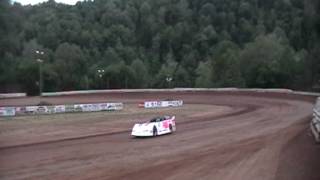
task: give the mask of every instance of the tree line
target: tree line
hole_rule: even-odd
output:
[[[318,90],[320,71],[320,2],[310,0],[156,0],[90,0],[79,2],[73,6],[57,3],[53,0],[33,6],[10,2],[10,0],[1,0],[0,5],[0,92],[23,91],[35,95],[39,88],[39,63],[38,58],[42,60],[43,91],[79,90],[84,89],[145,88],[202,87],[237,87],[260,88],[289,88],[305,90]]]

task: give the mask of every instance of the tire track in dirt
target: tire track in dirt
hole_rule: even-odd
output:
[[[121,134],[128,134],[132,131],[130,130],[123,130],[125,131],[120,131],[104,133],[100,133],[87,135],[84,136],[70,137],[59,139],[52,140],[48,141],[34,142],[36,143],[21,144],[10,146],[0,146],[0,152],[6,150],[10,149],[28,147],[32,146],[45,145],[63,142],[87,139],[104,136],[111,136]],[[198,124],[202,122],[205,122],[218,120],[223,118],[235,116],[247,113],[249,113],[257,109],[257,107],[248,107],[237,111],[225,114],[222,114],[215,116],[204,118],[198,118],[197,121],[191,120],[184,121],[179,123],[179,128],[184,125],[187,124],[191,124],[196,123]]]

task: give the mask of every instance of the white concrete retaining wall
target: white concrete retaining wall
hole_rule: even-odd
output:
[[[291,93],[301,95],[320,96],[320,93],[304,92],[299,91],[295,91],[288,89],[261,89],[257,88],[253,89],[241,88],[234,88],[230,87],[232,88],[185,88],[163,89],[128,89],[106,90],[88,90],[72,91],[50,92],[42,93],[43,96],[53,96],[70,95],[91,94],[103,93],[126,92],[176,92],[183,91],[181,92],[188,91],[215,91],[219,92],[226,91],[226,92],[231,91],[235,91],[246,92],[250,91],[259,92],[270,92],[287,93]],[[26,97],[26,93],[9,93],[5,94],[0,94],[0,99],[3,98]]]
[[[26,93],[0,93],[0,99],[9,98],[24,97],[26,97]]]
[[[172,89],[126,89],[106,90],[95,90],[75,91],[70,91],[54,92],[44,93],[41,95],[46,96],[52,96],[73,95],[89,94],[110,93],[120,93],[141,92],[186,92],[203,91],[224,92],[232,92],[236,91],[243,92],[260,92],[281,93],[287,93],[300,95],[319,96],[320,96],[320,93],[307,92],[295,91],[288,89],[262,89],[256,88],[252,89],[242,88],[176,88]]]

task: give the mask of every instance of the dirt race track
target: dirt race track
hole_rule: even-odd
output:
[[[115,179],[176,179],[245,180],[320,180],[320,147],[314,144],[308,128],[315,98],[277,93],[229,92],[198,92],[154,93],[115,93],[44,98],[41,100],[56,104],[121,101],[126,104],[124,112],[83,113],[60,115],[19,117],[12,119],[0,119],[0,179]],[[130,138],[130,131],[134,123],[160,114],[167,114],[176,115],[177,131],[173,134],[152,138]],[[144,110],[136,107],[137,103],[146,100],[161,100],[170,98],[184,100],[185,106],[181,108],[175,108],[156,110]],[[40,99],[34,98],[11,99],[0,100],[0,106],[9,105],[25,105],[37,104]]]

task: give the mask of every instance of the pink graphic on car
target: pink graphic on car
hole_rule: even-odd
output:
[[[164,128],[168,128],[169,127],[169,123],[167,119],[165,122],[164,120],[162,124]]]

